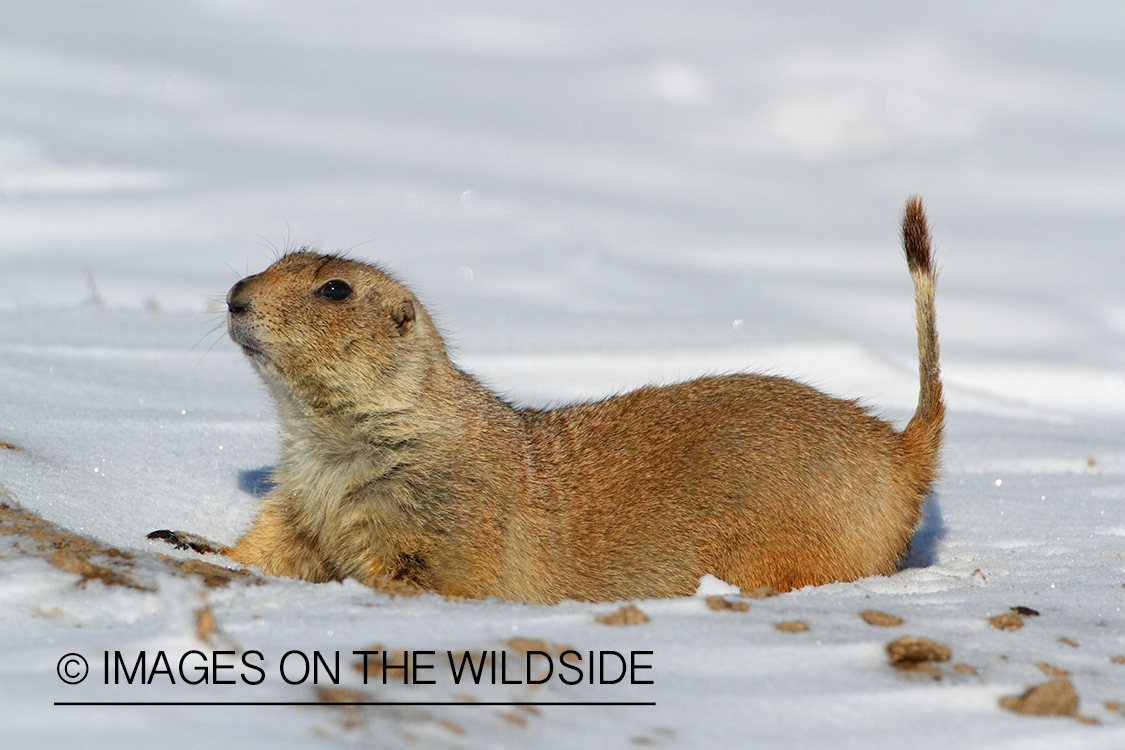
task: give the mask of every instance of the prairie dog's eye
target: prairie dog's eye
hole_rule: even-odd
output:
[[[315,291],[315,295],[335,302],[342,301],[351,295],[353,290],[344,280],[334,279],[325,283]]]

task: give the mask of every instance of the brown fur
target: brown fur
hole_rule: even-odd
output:
[[[374,585],[390,577],[447,594],[544,602],[690,595],[707,573],[748,590],[767,585],[780,590],[891,573],[907,549],[938,468],[943,416],[933,304],[935,276],[921,201],[914,196],[907,204],[902,233],[916,299],[921,385],[918,411],[901,433],[856,405],[783,378],[746,374],[704,378],[554,410],[517,409],[495,396],[449,362],[441,336],[414,295],[384,273],[362,263],[305,252],[287,254],[265,271],[238,282],[228,296],[230,334],[244,349],[278,401],[284,445],[275,483],[251,530],[224,554],[271,574],[323,581],[353,577]],[[336,301],[317,293],[332,279],[347,282],[352,294]]]

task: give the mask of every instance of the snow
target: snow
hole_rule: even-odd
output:
[[[143,589],[78,581],[22,539],[0,537],[0,743],[6,747],[198,746],[652,747],[1119,748],[1125,745],[1125,714],[1105,703],[1125,700],[1125,565],[1125,307],[1120,292],[1125,224],[1124,10],[1117,3],[900,3],[571,2],[563,4],[256,0],[170,3],[53,1],[0,6],[0,442],[0,493],[43,519],[136,555],[129,573]],[[649,623],[615,628],[593,620],[620,605],[567,602],[554,606],[389,597],[357,585],[238,579],[219,589],[173,571],[157,554],[191,559],[143,536],[156,528],[186,529],[226,543],[245,529],[276,453],[276,420],[264,389],[224,334],[220,300],[237,277],[263,269],[280,250],[308,244],[380,263],[414,288],[447,332],[457,362],[511,399],[540,406],[602,396],[644,384],[745,369],[796,376],[901,423],[912,411],[917,389],[909,280],[897,244],[897,212],[912,191],[926,197],[939,252],[938,319],[950,411],[943,478],[901,573],[748,601],[749,612],[710,610],[701,597],[638,602]],[[436,685],[362,683],[352,651],[385,647],[391,651],[498,652],[517,635],[588,652],[650,652],[652,684],[455,685],[435,666]],[[56,706],[56,702],[318,701],[326,694],[282,680],[277,668],[287,651],[341,653],[341,683],[373,702],[632,702],[652,705],[433,706]],[[104,684],[103,653],[178,659],[190,651],[261,652],[264,682],[191,686],[159,675],[149,684]],[[1047,680],[1038,662],[1068,671],[1092,724],[1004,712],[997,700]],[[884,646],[902,635],[926,636],[953,649],[939,679],[892,670]],[[55,670],[68,652],[88,658],[90,678],[72,687]],[[1040,612],[1009,633],[987,623],[1016,605]],[[868,626],[857,614],[871,608],[903,617],[901,627]],[[218,630],[205,641],[197,632],[198,611],[208,608]],[[776,623],[803,620],[808,632],[779,632]]]
[[[740,596],[741,592],[738,587],[727,583],[712,575],[708,574],[701,577],[698,587],[695,593],[696,597],[726,596],[727,595]]]

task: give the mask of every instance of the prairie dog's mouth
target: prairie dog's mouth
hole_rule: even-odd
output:
[[[245,354],[253,359],[255,358],[268,359],[268,354],[254,335],[251,329],[244,324],[240,324],[236,319],[232,319],[229,323],[228,330],[231,339],[240,346]]]
[[[240,343],[240,345],[245,354],[252,357],[260,357],[264,358],[267,357],[266,353],[262,350],[248,344]]]

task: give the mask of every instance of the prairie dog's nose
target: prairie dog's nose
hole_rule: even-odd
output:
[[[246,278],[236,283],[229,291],[227,297],[227,303],[229,314],[236,315],[245,312],[250,309],[250,302],[249,297],[245,292]]]

